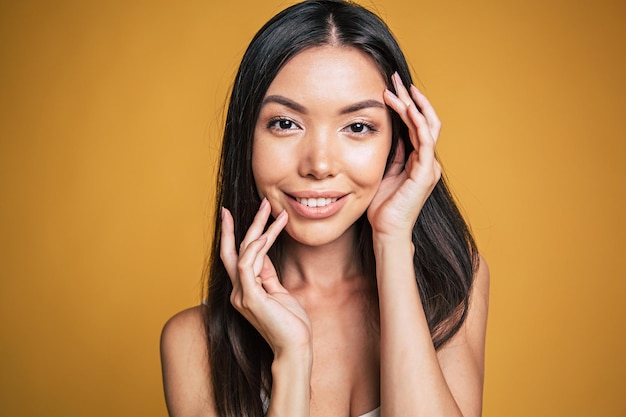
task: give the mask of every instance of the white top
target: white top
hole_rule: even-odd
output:
[[[359,417],[380,417],[380,407],[377,408]]]

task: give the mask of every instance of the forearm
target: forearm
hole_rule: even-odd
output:
[[[461,413],[447,385],[436,354],[419,294],[412,262],[413,250],[412,243],[408,240],[375,236],[374,241],[376,268],[380,305],[381,347],[381,399],[382,415],[386,417],[405,416],[460,416]]]
[[[312,355],[310,351],[277,355],[272,365],[272,371],[273,381],[269,408],[267,417],[284,417],[297,416],[308,417],[310,413],[310,390]]]

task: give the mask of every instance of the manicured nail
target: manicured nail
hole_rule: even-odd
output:
[[[265,207],[267,204],[267,199],[264,197],[261,202],[260,207],[260,209],[265,208]]]
[[[400,78],[400,74],[398,74],[398,71],[397,71],[393,73],[393,78],[396,83],[396,85],[400,86],[402,83],[402,78]]]

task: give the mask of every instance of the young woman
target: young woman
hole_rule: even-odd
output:
[[[403,55],[386,25],[375,15],[355,4],[334,0],[314,0],[294,5],[275,16],[257,33],[244,56],[234,84],[225,127],[218,185],[216,231],[207,277],[206,304],[179,313],[165,325],[161,343],[165,392],[169,413],[175,417],[208,416],[386,416],[479,416],[481,412],[489,272],[446,186],[434,151],[441,124],[427,99],[411,83],[411,75]]]

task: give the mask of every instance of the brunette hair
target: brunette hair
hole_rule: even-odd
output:
[[[393,91],[390,77],[396,70],[407,87],[411,84],[411,74],[403,53],[386,24],[373,13],[356,4],[339,0],[311,0],[294,5],[280,12],[262,27],[252,40],[242,59],[232,90],[225,125],[217,184],[215,229],[211,255],[204,274],[206,279],[204,316],[214,398],[218,415],[225,417],[264,416],[263,397],[271,392],[271,364],[274,357],[269,346],[254,328],[230,303],[232,285],[219,255],[220,239],[220,207],[227,207],[233,215],[237,248],[242,240],[261,202],[255,186],[251,164],[254,130],[264,96],[279,70],[295,55],[308,48],[326,45],[356,48],[372,58]],[[421,297],[435,348],[441,347],[458,331],[466,317],[473,276],[477,263],[477,251],[471,234],[442,177],[426,202],[414,227],[412,239],[415,247],[414,266]],[[375,260],[372,247],[371,228],[365,215],[358,221],[359,231],[355,251],[364,274],[375,281]],[[392,146],[389,159],[394,155],[398,140],[402,140],[408,155],[413,148],[409,140],[407,127],[393,111]],[[280,238],[272,248],[269,255],[280,274]]]

